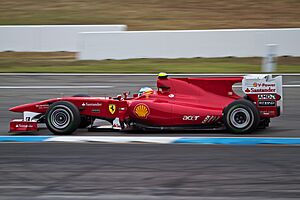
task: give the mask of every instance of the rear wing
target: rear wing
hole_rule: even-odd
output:
[[[270,108],[275,106],[278,108],[280,108],[280,112],[284,111],[283,110],[283,99],[282,80],[282,76],[278,76],[273,78],[272,75],[268,74],[250,74],[252,75],[247,75],[243,77],[242,84],[242,89],[244,93],[248,96],[256,103],[258,108],[262,108],[262,110],[266,110],[266,108]]]

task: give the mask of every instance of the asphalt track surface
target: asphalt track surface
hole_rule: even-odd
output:
[[[0,76],[0,92],[1,96],[0,107],[0,134],[8,134],[9,121],[14,118],[22,118],[22,114],[9,112],[8,108],[18,105],[62,96],[70,96],[76,94],[88,94],[91,96],[115,96],[121,94],[125,91],[129,91],[135,94],[141,87],[148,86],[156,88],[156,76]],[[300,137],[300,126],[299,119],[300,115],[300,76],[284,76],[284,85],[295,86],[299,87],[290,87],[284,88],[284,113],[278,118],[272,119],[270,128],[264,130],[260,130],[248,136],[263,137]],[[190,136],[237,136],[224,131],[198,131],[188,132],[177,131],[173,132],[144,132],[132,133],[129,135],[149,135],[162,136],[166,135],[183,136],[181,135]],[[116,136],[121,135],[125,133],[111,132],[88,132],[84,129],[76,131],[75,135],[112,135]],[[50,135],[51,133],[47,130],[43,130],[36,134],[43,135]]]
[[[70,143],[0,143],[0,199],[124,199],[128,200],[141,199],[188,199],[205,199],[209,200],[232,199],[300,199],[300,146],[237,146],[177,144],[160,145],[154,144],[130,144]],[[21,116],[7,111],[8,107],[54,97],[84,93],[94,96],[107,96],[119,94],[126,90],[136,91],[143,86],[155,86],[155,76],[122,76],[118,77],[104,76],[32,76],[0,76],[0,89],[1,94],[0,109],[0,134],[7,134],[9,120]],[[284,114],[280,117],[273,120],[270,128],[246,136],[255,137],[299,137],[300,95],[300,87],[284,88]],[[236,136],[223,131],[196,131],[198,132],[144,133],[139,132],[129,135],[182,136]],[[78,130],[75,135],[113,135],[118,136],[123,134],[114,132],[105,132],[97,133]],[[295,85],[300,85],[300,76],[284,76],[284,84]],[[45,89],[40,86],[72,86],[76,87]],[[75,88],[82,85],[89,86],[110,86],[99,88]],[[45,130],[38,133],[42,135],[51,134]],[[19,88],[25,86],[29,88]]]
[[[300,199],[300,162],[299,158],[300,148],[296,146],[221,146],[187,145],[121,144],[95,144],[87,143],[83,144],[57,143],[38,143],[32,144],[26,143],[24,144],[0,144],[0,199],[45,199],[49,200],[70,199],[112,199],[117,200],[124,199],[128,200],[143,199],[155,200],[166,199],[170,200],[177,199],[183,200],[196,199],[211,200],[232,199],[236,200],[241,199]]]

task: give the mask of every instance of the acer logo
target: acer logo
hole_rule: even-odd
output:
[[[184,115],[182,119],[185,121],[195,121],[201,116],[189,116],[185,115],[185,117]]]

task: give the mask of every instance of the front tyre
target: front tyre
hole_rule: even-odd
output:
[[[81,117],[81,121],[79,127],[77,128],[86,128],[92,124],[93,124],[94,120],[92,117],[88,116],[86,116],[82,115]],[[77,94],[73,95],[73,97],[90,97],[90,95],[86,94]]]
[[[258,126],[260,121],[260,115],[258,110],[254,104],[251,101],[243,99],[242,99],[234,101],[230,104],[224,109],[223,116],[223,120],[225,125],[228,130],[234,133],[242,134],[243,133],[249,133],[257,129]]]
[[[80,124],[80,113],[77,107],[73,104],[69,102],[65,101],[60,101],[53,103],[49,108],[45,115],[47,128],[53,133],[59,135],[67,135],[71,134],[77,129]]]

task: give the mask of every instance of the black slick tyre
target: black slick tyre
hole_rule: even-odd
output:
[[[239,134],[248,133],[252,132],[256,130],[259,124],[260,120],[260,115],[258,110],[254,104],[250,101],[245,99],[240,99],[233,102],[226,107],[223,112],[223,118],[224,124],[229,131],[233,133]]]
[[[53,133],[59,135],[69,135],[73,133],[78,127],[80,124],[80,113],[78,109],[75,105],[70,102],[64,101],[59,101],[52,104],[51,105],[45,115],[47,128]]]

